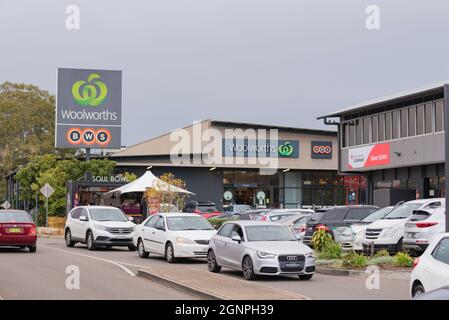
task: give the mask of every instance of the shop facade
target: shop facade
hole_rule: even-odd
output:
[[[373,100],[366,103],[362,103],[322,117],[327,124],[338,125],[339,146],[338,150],[339,162],[339,169],[340,173],[362,174],[367,175],[368,203],[378,205],[390,205],[402,200],[408,200],[424,198],[445,197],[446,193],[445,180],[445,84],[441,83]]]

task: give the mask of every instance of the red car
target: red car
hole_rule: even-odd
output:
[[[0,246],[16,246],[22,248],[28,247],[30,252],[36,252],[37,248],[37,236],[36,227],[31,217],[27,212],[18,210],[0,210]]]
[[[209,201],[201,202],[200,202],[193,201],[186,205],[186,206],[183,211],[184,212],[191,213],[195,213],[200,215],[207,219],[210,218],[217,217],[221,215],[221,212],[217,210],[217,209],[214,203]]]

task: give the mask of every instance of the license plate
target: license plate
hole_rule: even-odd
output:
[[[8,231],[8,233],[22,233],[22,228],[9,228]]]
[[[295,268],[300,267],[300,264],[296,263],[287,263],[286,262],[285,267],[290,268]]]

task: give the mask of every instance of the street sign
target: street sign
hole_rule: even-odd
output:
[[[121,148],[121,111],[122,89],[122,71],[110,70],[99,70],[58,68],[58,81],[56,111],[56,127],[55,146],[65,148]]]
[[[54,189],[50,184],[46,183],[40,190],[40,191],[47,199],[53,194],[55,190]]]
[[[1,206],[5,209],[8,210],[10,207],[11,209],[11,203],[10,205],[9,201],[6,200]]]

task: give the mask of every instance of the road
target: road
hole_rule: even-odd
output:
[[[0,249],[0,295],[5,299],[196,299],[190,295],[135,276],[139,268],[155,266],[163,266],[167,263],[160,257],[139,258],[136,252],[130,252],[124,249],[117,248],[94,251],[88,251],[84,245],[78,244],[73,248],[66,248],[63,239],[39,239],[39,246],[37,254],[30,254],[14,249]],[[380,288],[371,290],[366,288],[366,277],[347,277],[316,274],[311,281],[300,281],[296,278],[288,277],[265,277],[256,281],[259,284],[299,293],[313,299],[408,299],[408,278],[403,280],[380,278]],[[78,266],[80,271],[80,290],[68,290],[65,285],[68,276],[65,272],[68,265]],[[181,273],[184,267],[201,269],[208,273],[205,261],[182,260],[178,262]],[[241,273],[234,271],[223,269],[221,274],[242,279]]]

